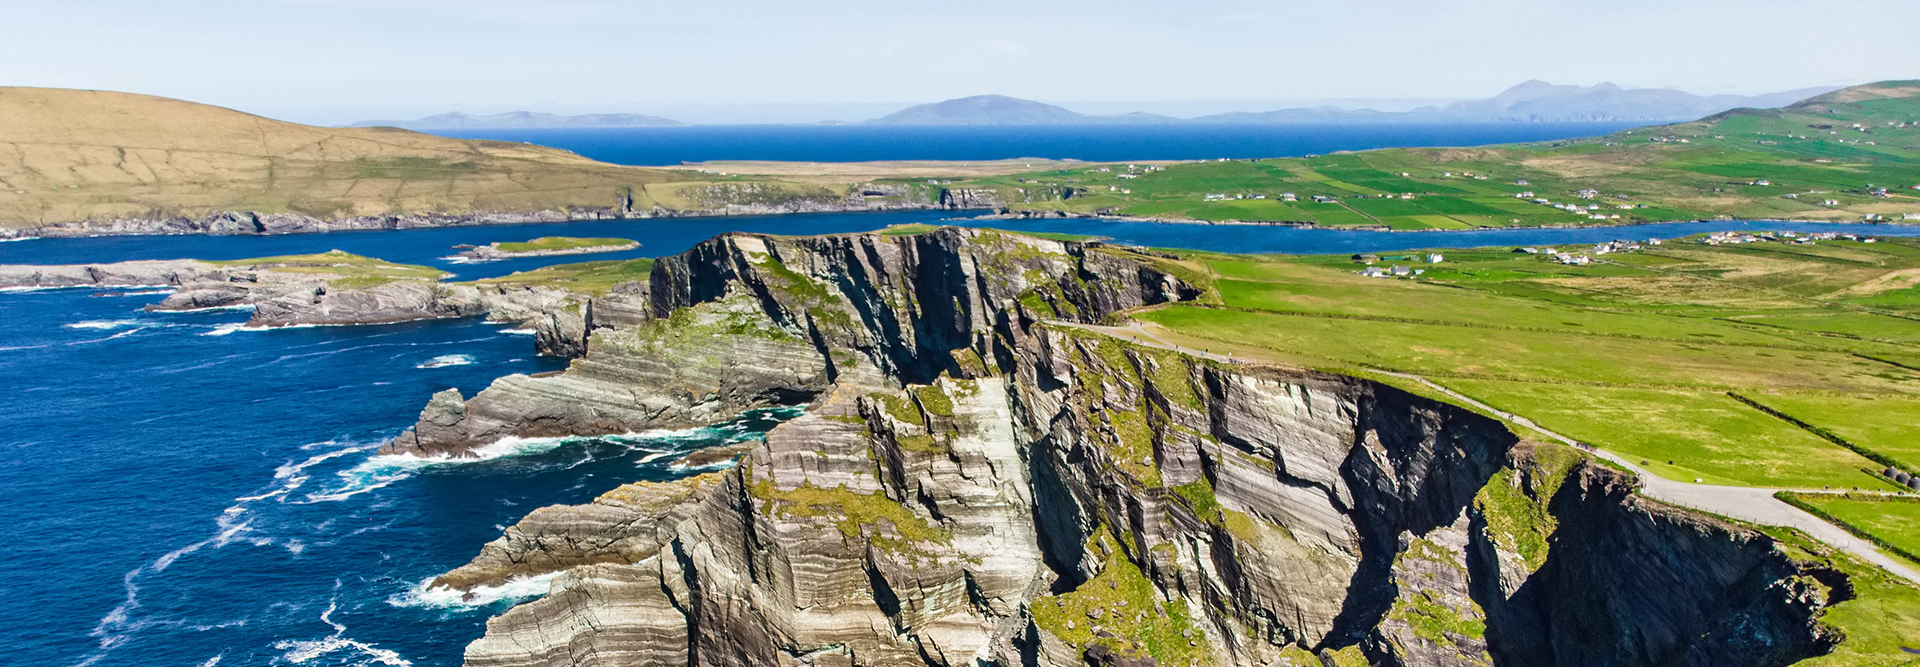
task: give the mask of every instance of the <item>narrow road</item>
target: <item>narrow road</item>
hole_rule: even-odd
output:
[[[1661,502],[1761,525],[1796,528],[1821,542],[1860,558],[1919,585],[1920,572],[1881,552],[1871,543],[1774,497],[1774,493],[1786,489],[1698,484],[1668,479],[1651,473],[1619,455],[1593,447],[1540,426],[1528,418],[1502,411],[1417,375],[1369,368],[1373,372],[1417,382],[1445,395],[1462,404],[1496,416],[1607,460],[1639,475],[1641,494]],[[1104,326],[1049,320],[1047,325],[1069,327],[1129,340],[1139,344],[1228,363],[1242,363],[1245,359],[1182,346],[1165,341],[1137,320],[1124,326]]]

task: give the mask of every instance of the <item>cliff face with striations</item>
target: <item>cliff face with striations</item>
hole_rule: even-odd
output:
[[[594,332],[585,355],[557,377],[507,377],[469,401],[438,395],[392,451],[455,455],[505,436],[611,433],[718,420],[750,406],[807,403],[808,413],[776,428],[734,468],[670,482],[626,485],[585,506],[541,508],[436,583],[459,590],[558,571],[549,594],[502,613],[466,651],[469,665],[1320,665],[1781,665],[1824,652],[1834,640],[1816,619],[1847,587],[1837,573],[1807,569],[1755,532],[1639,499],[1628,478],[1564,448],[1521,442],[1493,419],[1365,380],[1306,372],[1222,365],[1043,323],[1048,319],[1100,322],[1127,308],[1202,295],[1177,261],[1109,248],[950,228],[921,236],[722,237],[655,266],[646,321]]]

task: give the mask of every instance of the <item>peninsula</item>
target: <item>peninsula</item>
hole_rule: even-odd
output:
[[[322,128],[297,125],[181,101],[118,93],[22,88],[0,88],[0,174],[0,237],[180,233],[251,234],[568,220],[938,208],[988,210],[1011,216],[1113,216],[1173,222],[1232,222],[1398,230],[1607,225],[1714,219],[1904,222],[1920,219],[1920,81],[1894,81],[1846,88],[1775,109],[1737,109],[1690,122],[1633,129],[1593,138],[1499,146],[1377,150],[1298,158],[1171,163],[1096,164],[1015,160],[986,163],[748,164],[743,172],[720,167],[648,168],[603,164],[560,150],[505,142],[447,139],[391,128]]]
[[[621,486],[584,505],[539,508],[432,585],[459,592],[557,574],[547,595],[504,611],[466,651],[467,665],[766,664],[801,661],[888,665],[1127,665],[1900,664],[1903,639],[1920,630],[1920,546],[1903,527],[1920,517],[1910,492],[1920,459],[1904,432],[1920,409],[1914,272],[1920,270],[1920,241],[1829,234],[1731,233],[1580,248],[1509,248],[1298,257],[1139,249],[1080,238],[913,225],[873,233],[799,237],[729,233],[667,258],[557,265],[473,283],[442,283],[436,271],[339,253],[220,262],[0,268],[0,286],[179,285],[159,308],[252,303],[263,313],[321,313],[337,324],[483,315],[537,329],[540,351],[577,359],[561,374],[507,375],[472,397],[447,389],[428,400],[416,425],[384,446],[387,454],[458,458],[507,437],[595,436],[714,424],[750,408],[805,406],[761,442],[700,456],[718,471]]]

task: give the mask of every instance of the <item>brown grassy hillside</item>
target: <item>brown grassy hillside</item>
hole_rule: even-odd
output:
[[[687,207],[674,192],[715,179],[695,171],[625,167],[599,163],[562,150],[504,142],[449,139],[389,128],[322,128],[277,121],[218,107],[136,94],[36,88],[0,88],[0,226],[20,228],[55,222],[117,218],[195,217],[226,210],[296,213],[324,219],[387,214],[522,211],[612,207],[631,188],[636,209]]]

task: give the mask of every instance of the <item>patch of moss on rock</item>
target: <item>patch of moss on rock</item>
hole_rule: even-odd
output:
[[[1163,665],[1186,665],[1194,661],[1207,662],[1205,629],[1195,622],[1183,603],[1164,603],[1158,589],[1122,551],[1104,524],[1089,541],[1089,552],[1107,554],[1103,571],[1071,592],[1035,598],[1030,608],[1035,624],[1081,651],[1094,644],[1103,644],[1116,656],[1149,656]]]
[[[1538,444],[1521,464],[1520,470],[1510,467],[1496,472],[1476,495],[1473,506],[1485,519],[1487,532],[1497,547],[1520,556],[1533,571],[1545,564],[1550,547],[1549,538],[1557,528],[1557,521],[1547,506],[1573,468],[1586,457],[1573,449],[1559,445]]]
[[[862,494],[840,487],[828,489],[805,485],[786,491],[779,490],[770,479],[753,482],[751,494],[767,503],[766,512],[771,515],[829,519],[846,540],[864,539],[881,549],[893,554],[918,554],[925,551],[917,545],[926,544],[947,545],[953,540],[951,531],[915,515],[909,508],[879,492]]]

